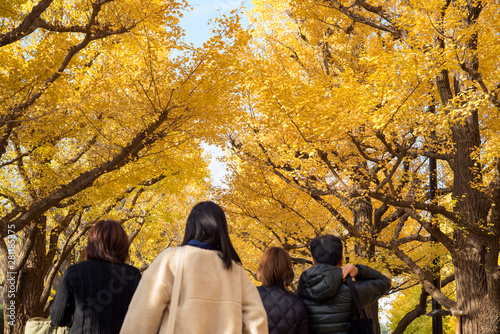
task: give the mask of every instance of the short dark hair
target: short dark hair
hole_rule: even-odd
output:
[[[222,252],[221,257],[224,263],[224,267],[229,270],[232,266],[232,261],[241,264],[241,261],[230,240],[225,213],[221,207],[215,203],[210,201],[205,201],[197,204],[193,207],[187,219],[184,238],[181,245],[185,245],[192,239],[202,242],[213,244]]]
[[[97,222],[92,228],[89,233],[86,251],[87,259],[100,260],[115,263],[122,263],[128,260],[129,254],[129,249],[130,245],[127,234],[121,225],[113,219],[105,219]]]
[[[277,284],[288,286],[293,282],[294,275],[291,258],[287,251],[280,247],[269,247],[264,253],[260,261],[257,272],[257,278],[261,281],[263,286],[271,286]]]
[[[343,257],[343,251],[342,244],[341,240],[337,237],[333,235],[323,235],[319,236],[312,240],[310,248],[311,248],[311,254],[313,258],[317,263],[321,263],[328,264],[335,266],[339,265]]]

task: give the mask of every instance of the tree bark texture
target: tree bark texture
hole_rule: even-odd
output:
[[[488,216],[491,200],[482,188],[481,166],[474,153],[480,146],[480,134],[477,110],[471,110],[469,114],[463,115],[463,119],[452,126],[452,136],[455,147],[455,152],[453,164],[454,180],[452,192],[453,198],[456,202],[454,209],[461,219],[461,223],[455,228],[454,235],[455,249],[452,260],[455,267],[457,306],[465,315],[461,317],[463,334],[483,333],[488,334],[499,333],[500,311],[500,301],[496,292],[500,287],[498,283],[491,274],[498,265],[495,260],[486,259],[498,259],[498,237],[487,232]],[[490,254],[493,250],[497,254]]]
[[[46,242],[45,238],[46,220],[44,215],[33,224],[26,228],[26,234],[30,236],[34,239],[32,245],[27,242],[23,243],[23,247],[32,249],[21,249],[20,254],[27,254],[26,264],[17,271],[17,289],[15,297],[16,307],[15,322],[15,326],[7,326],[3,329],[5,334],[9,334],[24,333],[24,328],[27,320],[31,317],[39,316],[44,317],[48,316],[47,312],[44,313],[45,303],[41,301],[42,292],[44,288],[44,282],[45,252]]]
[[[351,199],[351,210],[353,214],[353,223],[356,229],[363,231],[363,234],[373,234],[373,206],[370,198],[364,197]],[[365,310],[367,317],[373,320],[373,324],[374,334],[379,334],[381,333],[379,320],[378,301],[365,307]],[[373,258],[375,251],[374,246],[366,242],[360,241],[354,245],[355,254],[359,257],[367,258],[368,259]]]

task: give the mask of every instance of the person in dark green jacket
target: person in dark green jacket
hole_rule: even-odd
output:
[[[353,305],[350,291],[344,280],[349,274],[355,279],[354,283],[363,307],[374,302],[389,291],[391,284],[391,280],[379,272],[367,266],[361,265],[344,264],[342,241],[334,235],[324,235],[316,238],[311,242],[311,254],[313,258],[313,266],[302,273],[298,285],[297,292],[304,302],[309,318],[310,333],[347,333],[353,316]]]

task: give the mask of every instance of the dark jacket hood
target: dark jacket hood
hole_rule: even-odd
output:
[[[320,302],[330,299],[336,295],[339,288],[342,283],[342,269],[328,264],[316,264],[301,275],[298,285],[298,290],[301,297],[303,298]]]

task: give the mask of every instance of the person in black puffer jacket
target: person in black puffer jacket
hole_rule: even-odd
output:
[[[269,334],[309,334],[308,318],[304,304],[299,297],[286,290],[285,286],[289,286],[293,280],[294,276],[291,259],[288,253],[282,247],[270,247],[263,255],[259,264],[257,274],[257,278],[262,282],[262,286],[257,288],[261,297],[268,319]]]
[[[348,332],[353,313],[353,305],[350,291],[344,280],[349,274],[356,278],[354,282],[362,307],[374,302],[389,291],[391,284],[391,280],[379,272],[367,266],[361,265],[354,266],[349,264],[343,266],[342,241],[333,235],[324,235],[314,239],[311,243],[311,251],[314,265],[302,273],[299,281],[297,290],[306,307],[309,317],[310,332],[315,334],[326,333],[339,333],[344,334]]]

